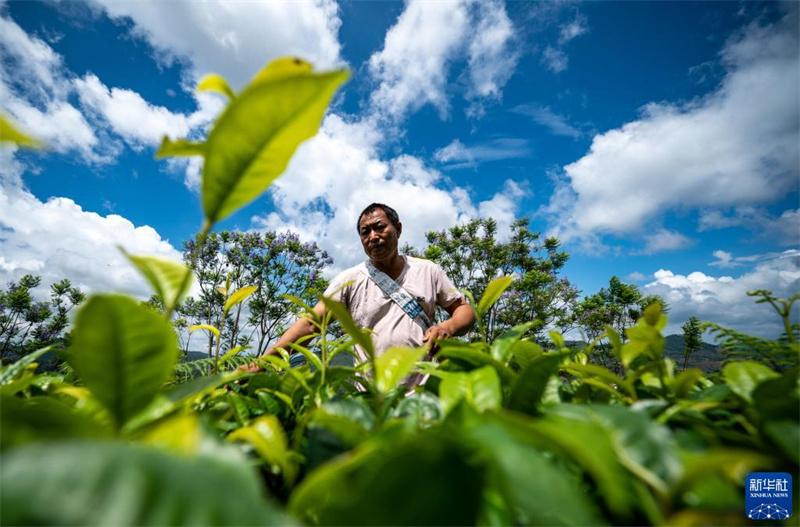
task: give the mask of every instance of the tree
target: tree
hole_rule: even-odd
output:
[[[683,369],[687,369],[688,361],[692,354],[700,350],[702,346],[702,329],[700,321],[696,316],[692,316],[682,327],[685,347],[684,348],[684,356]]]
[[[496,304],[486,313],[484,321],[489,341],[511,327],[534,320],[538,322],[532,330],[534,334],[540,334],[545,327],[564,326],[570,315],[570,305],[577,296],[577,290],[565,279],[557,276],[568,258],[568,254],[559,250],[559,241],[554,238],[547,238],[542,242],[539,234],[529,230],[529,220],[524,218],[512,223],[510,239],[505,242],[497,241],[497,223],[491,219],[476,219],[444,231],[427,233],[428,246],[424,253],[425,257],[439,264],[457,288],[469,291],[476,299],[480,299],[490,281],[501,275],[513,275],[516,279]]]
[[[314,304],[328,284],[321,274],[324,267],[333,263],[332,258],[315,243],[301,243],[297,234],[289,232],[284,233],[268,232],[262,234],[223,231],[218,234],[212,233],[198,255],[194,268],[200,291],[196,298],[190,296],[176,310],[178,317],[173,323],[182,325],[207,324],[221,329],[221,350],[227,350],[239,345],[250,345],[256,354],[264,353],[272,341],[302,309],[281,295],[292,295],[309,304]],[[245,303],[240,303],[229,312],[226,320],[222,320],[225,297],[243,286],[258,287]],[[184,261],[190,262],[195,240],[184,243]],[[207,350],[211,357],[214,349],[214,335],[208,335]]]
[[[0,291],[0,357],[11,356],[16,358],[64,339],[64,332],[69,324],[68,312],[85,300],[85,294],[78,288],[73,286],[67,278],[51,285],[49,301],[34,301],[32,290],[41,286],[41,276],[25,275],[17,282],[9,282],[5,290]]]

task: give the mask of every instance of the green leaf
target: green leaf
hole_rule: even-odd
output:
[[[54,346],[51,345],[40,349],[29,354],[21,358],[0,373],[0,386],[5,385],[11,382],[31,364],[32,364],[44,354],[52,350]]]
[[[4,451],[12,447],[18,447],[29,442],[73,438],[98,438],[111,436],[111,431],[109,427],[68,405],[52,397],[40,397],[24,398],[2,395],[0,399],[0,430],[0,450]]]
[[[263,72],[230,103],[213,127],[208,135],[202,186],[203,206],[208,222],[212,224],[225,218],[260,195],[285,169],[292,155],[300,143],[316,134],[329,102],[335,91],[350,76],[345,70],[315,74],[299,68],[290,72],[285,69],[278,68],[281,74]]]
[[[440,343],[441,348],[437,356],[464,361],[475,366],[480,367],[488,365],[493,367],[497,372],[504,384],[512,382],[515,376],[514,372],[508,367],[493,358],[488,354],[477,349],[472,345],[468,345],[459,341],[447,340]]]
[[[570,373],[584,380],[593,379],[603,382],[615,392],[620,388],[627,396],[635,396],[635,391],[632,383],[619,377],[605,367],[592,364],[573,364],[564,365],[564,369]]]
[[[25,147],[35,149],[41,149],[43,146],[42,142],[37,139],[22,132],[7,118],[4,115],[0,114],[0,143],[10,143],[15,144],[21,147]]]
[[[662,314],[662,306],[660,302],[654,302],[646,308],[644,312],[643,317],[646,323],[651,326],[657,326],[661,318]]]
[[[160,451],[122,443],[74,441],[70,442],[51,442],[16,449],[4,455],[0,475],[0,522],[4,525],[95,525],[184,526],[207,525],[287,525],[290,520],[262,498],[263,491],[256,475],[248,465],[239,459],[225,460],[215,457],[184,458]]]
[[[727,384],[733,392],[749,403],[753,403],[752,394],[756,387],[763,381],[779,377],[778,374],[763,364],[753,361],[738,361],[727,364],[723,369],[722,374]]]
[[[155,159],[160,159],[168,157],[204,156],[206,153],[206,143],[189,141],[185,139],[172,140],[165,134],[158,149],[155,154]]]
[[[323,364],[319,356],[314,353],[310,350],[303,346],[293,343],[288,343],[289,347],[304,356],[308,362],[312,364],[318,370],[323,370]]]
[[[688,369],[683,371],[675,377],[672,381],[671,387],[676,397],[681,398],[687,398],[691,390],[703,376],[703,372],[701,370],[692,368],[694,369]]]
[[[289,511],[304,523],[322,525],[476,525],[485,478],[483,468],[470,462],[471,452],[454,438],[425,433],[397,444],[382,446],[386,439],[365,442],[353,451],[321,466],[307,477],[290,496]]]
[[[169,322],[159,315],[128,297],[115,295],[97,295],[87,301],[77,315],[73,335],[73,342],[68,354],[68,361],[95,397],[109,409],[119,427],[148,404],[171,374],[178,355],[175,335]]]
[[[491,354],[494,359],[503,363],[507,362],[511,355],[512,348],[530,328],[534,326],[536,321],[516,326],[494,340],[491,347]]]
[[[389,349],[375,359],[375,382],[378,389],[381,393],[386,393],[395,388],[400,381],[406,376],[415,363],[423,357],[426,353],[426,349],[422,347],[418,348],[404,347],[394,347]]]
[[[222,94],[226,96],[231,100],[235,99],[235,94],[229,85],[226,79],[217,74],[208,74],[201,79],[196,87],[197,91],[214,91]]]
[[[221,357],[219,363],[223,364],[230,359],[237,355],[242,351],[249,348],[249,346],[237,346],[232,348]]]
[[[559,355],[543,355],[533,362],[519,374],[513,386],[508,406],[511,409],[532,415],[536,412],[546,388],[548,379],[557,373],[561,361],[563,357]]]
[[[604,524],[601,516],[578,480],[539,451],[524,443],[517,441],[498,423],[481,422],[475,426],[466,429],[467,437],[478,444],[489,461],[490,489],[496,489],[502,497],[505,509],[513,514],[515,521],[505,523],[517,525],[600,525]]]
[[[120,251],[124,254],[150,283],[154,290],[161,298],[167,311],[171,312],[173,308],[177,306],[191,287],[194,277],[188,268],[184,264],[161,258],[132,255],[126,252],[123,248],[119,247]]]
[[[513,276],[502,276],[489,283],[476,309],[476,314],[478,318],[482,318],[499,299],[503,293],[511,284],[513,280]]]
[[[339,323],[344,331],[364,350],[368,357],[374,357],[374,348],[371,338],[360,328],[356,324],[348,310],[343,304],[335,300],[323,296],[322,301],[328,310],[330,310],[334,317]]]
[[[311,74],[313,70],[313,66],[308,62],[296,57],[289,56],[276,59],[271,62],[256,74],[252,80],[250,85],[257,85],[270,82],[273,82],[303,74]]]
[[[541,346],[533,342],[525,340],[522,340],[515,343],[512,347],[511,351],[514,359],[523,371],[531,362],[544,353]]]
[[[279,468],[290,483],[294,481],[297,473],[297,467],[291,459],[286,435],[277,417],[272,414],[255,419],[250,426],[243,427],[233,431],[226,438],[232,441],[242,441],[251,445],[259,456],[270,464]]]
[[[204,324],[200,324],[198,325],[194,325],[188,328],[190,332],[202,329],[209,331],[215,335],[219,340],[220,334],[219,330],[215,327],[210,325]]]
[[[501,383],[495,369],[489,366],[485,366],[467,373],[445,373],[439,389],[441,401],[446,414],[453,409],[460,400],[464,399],[478,411],[493,410],[500,408],[502,401]]]
[[[563,349],[565,346],[565,342],[563,336],[558,332],[554,330],[550,330],[549,334],[551,341],[555,346],[557,350]]]
[[[426,391],[421,392],[415,392],[405,398],[396,406],[392,415],[397,418],[411,419],[418,426],[423,426],[441,421],[444,415],[440,400],[434,395]]]
[[[233,293],[231,295],[226,301],[224,307],[224,311],[227,312],[233,307],[246,299],[259,289],[258,287],[252,286],[247,286],[239,289]]]

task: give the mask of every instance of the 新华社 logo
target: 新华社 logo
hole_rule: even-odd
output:
[[[788,473],[766,472],[748,473],[745,483],[745,509],[748,518],[758,520],[786,520],[792,515],[792,478]]]

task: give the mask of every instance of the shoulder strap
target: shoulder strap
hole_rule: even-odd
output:
[[[378,287],[396,303],[411,319],[422,327],[423,331],[427,330],[432,324],[430,320],[417,301],[404,289],[386,274],[375,267],[369,259],[365,263],[368,275]]]

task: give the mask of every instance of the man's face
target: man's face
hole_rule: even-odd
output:
[[[383,209],[375,209],[377,210],[363,216],[359,222],[359,231],[361,242],[365,252],[371,259],[380,260],[397,252],[398,241],[402,228],[402,224],[398,224],[398,228],[394,227]]]

